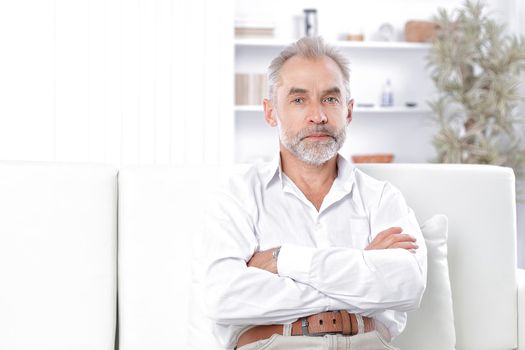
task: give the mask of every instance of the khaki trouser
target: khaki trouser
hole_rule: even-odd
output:
[[[339,334],[335,335],[328,335],[316,337],[310,336],[293,336],[273,335],[271,338],[244,345],[236,350],[293,350],[297,349],[312,350],[400,350],[387,342],[376,330],[371,332],[358,334],[353,336],[344,336]]]

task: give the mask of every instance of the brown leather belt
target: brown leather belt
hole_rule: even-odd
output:
[[[356,335],[360,332],[369,332],[376,329],[373,318],[357,316],[344,310],[336,311],[324,312],[301,318],[291,324],[291,336],[322,336],[328,334]],[[237,344],[237,348],[250,343],[269,338],[274,334],[284,335],[284,325],[261,325],[250,329],[244,332],[239,338]]]

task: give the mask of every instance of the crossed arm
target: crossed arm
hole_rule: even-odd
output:
[[[408,234],[402,234],[402,228],[398,227],[392,227],[379,233],[365,249],[366,250],[383,249],[391,249],[398,248],[405,249],[413,253],[419,248],[416,243],[416,238]],[[272,248],[267,250],[256,252],[247,263],[247,267],[255,267],[278,275],[277,259],[274,257],[274,253],[278,248]]]
[[[306,315],[324,311],[343,309],[364,315],[387,309],[401,311],[411,310],[419,305],[426,283],[426,248],[414,214],[402,201],[397,211],[390,206],[383,212],[389,215],[380,222],[391,222],[393,227],[381,230],[365,249],[339,247],[317,248],[283,244],[277,262],[272,256],[273,249],[257,252],[258,244],[256,235],[246,233],[253,231],[253,222],[244,205],[236,200],[230,200],[209,212],[206,256],[209,262],[206,275],[206,303],[209,317],[221,324],[232,325],[285,323]],[[417,237],[418,248],[413,236]],[[395,211],[399,213],[391,217]]]

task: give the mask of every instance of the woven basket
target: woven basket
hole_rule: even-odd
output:
[[[390,163],[393,161],[394,155],[392,154],[369,154],[365,155],[353,155],[351,160],[355,163]]]
[[[436,23],[428,21],[408,21],[405,25],[405,40],[408,42],[432,42],[436,38],[439,27]]]

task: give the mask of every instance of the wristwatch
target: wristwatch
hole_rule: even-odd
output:
[[[278,247],[277,248],[273,250],[272,255],[273,259],[276,260],[277,260],[280,252],[281,247],[280,246]]]

